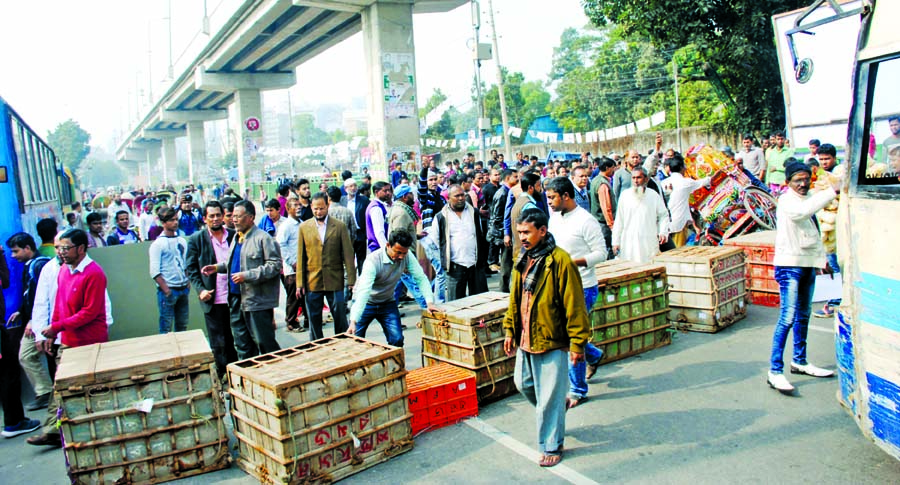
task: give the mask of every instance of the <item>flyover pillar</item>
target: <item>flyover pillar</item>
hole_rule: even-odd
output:
[[[247,189],[247,168],[249,164],[257,159],[259,146],[262,142],[262,129],[259,121],[262,117],[262,106],[261,93],[259,89],[239,89],[235,91],[234,101],[235,117],[233,131],[236,140],[236,146],[238,166],[238,175],[240,194],[242,198]]]
[[[369,145],[372,149],[372,161],[369,171],[374,180],[388,180],[388,170],[387,162],[392,154],[397,154],[400,161],[404,162],[409,158],[416,162],[420,154],[419,139],[419,124],[417,102],[417,80],[415,66],[413,32],[413,2],[376,2],[362,11],[362,28],[365,59],[367,68]]]
[[[195,168],[201,171],[202,175],[206,173],[207,164],[206,159],[206,149],[204,127],[204,121],[191,121],[186,123],[188,139],[188,169],[189,183],[195,184]]]
[[[169,167],[177,167],[175,137],[167,137],[162,139],[162,176],[163,184],[169,184]]]
[[[149,190],[153,190],[153,169],[160,157],[160,149],[158,143],[146,144],[148,145],[145,152],[146,154],[147,182]]]

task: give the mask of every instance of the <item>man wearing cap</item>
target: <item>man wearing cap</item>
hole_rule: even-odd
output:
[[[201,227],[201,220],[198,214],[192,209],[192,198],[191,194],[184,194],[181,199],[180,208],[177,213],[176,218],[178,222],[178,228],[182,233],[183,236],[188,237]]]
[[[823,190],[810,196],[811,170],[802,162],[793,162],[784,167],[784,173],[788,188],[778,199],[776,236],[774,261],[775,269],[775,278],[780,288],[781,306],[780,317],[775,327],[767,382],[773,388],[783,393],[792,393],[794,388],[783,374],[784,366],[783,355],[788,333],[793,332],[794,346],[791,373],[830,378],[835,372],[814,366],[807,361],[806,339],[817,270],[826,267],[826,258],[819,228],[814,218],[816,213],[831,203],[839,193],[841,182],[838,177],[833,180],[831,190]]]
[[[413,210],[414,198],[410,185],[399,185],[394,193],[394,202],[389,211],[388,238],[392,232],[404,231],[412,235],[417,235],[416,226],[419,220],[418,214]],[[395,298],[398,302],[405,294],[407,288],[421,307],[425,308],[425,299],[414,278],[408,273],[403,273],[395,293]],[[415,260],[416,242],[409,247],[409,252]]]

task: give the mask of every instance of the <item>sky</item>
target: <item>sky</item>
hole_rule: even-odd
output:
[[[155,99],[165,90],[169,59],[169,0],[92,0],[84,3],[67,0],[36,0],[24,2],[3,2],[0,12],[6,21],[0,32],[0,95],[43,137],[60,123],[72,117],[92,135],[92,145],[113,147],[119,132],[131,130],[130,121],[147,112],[150,93]],[[545,80],[562,31],[569,27],[581,28],[588,23],[578,0],[493,0],[500,60],[511,71],[522,71],[527,80]],[[440,88],[459,109],[468,109],[474,67],[468,45],[473,37],[470,5],[465,5],[447,13],[415,15],[414,22],[418,100],[423,105],[435,88]],[[297,84],[290,90],[294,105],[314,107],[319,104],[349,104],[352,99],[366,96],[362,38],[359,33],[297,68]],[[176,79],[208,38],[201,31],[204,2],[214,31],[242,1],[236,0],[175,0],[171,1],[172,57]],[[481,43],[490,42],[490,27],[486,0],[482,0]],[[496,81],[496,65],[490,61],[482,63],[482,75],[488,86]]]

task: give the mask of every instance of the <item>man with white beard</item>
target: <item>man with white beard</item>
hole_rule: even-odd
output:
[[[665,243],[668,239],[669,214],[660,195],[655,190],[647,190],[649,177],[643,167],[637,166],[632,169],[632,186],[622,192],[618,201],[612,236],[613,251],[619,259],[642,263],[648,263],[659,251],[659,245]]]

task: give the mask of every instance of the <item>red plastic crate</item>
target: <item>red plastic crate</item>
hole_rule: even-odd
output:
[[[776,293],[750,290],[749,292],[751,304],[771,307],[776,307],[780,306],[780,293]]]
[[[477,391],[474,373],[449,364],[441,364],[413,370],[407,374],[407,386],[410,394],[408,398],[410,412],[413,412],[412,429],[414,434],[452,424],[466,417],[477,415]]]
[[[752,263],[773,265],[774,257],[775,231],[761,231],[731,239],[724,240],[723,244],[727,246],[734,246],[743,248],[747,256],[747,262]]]

